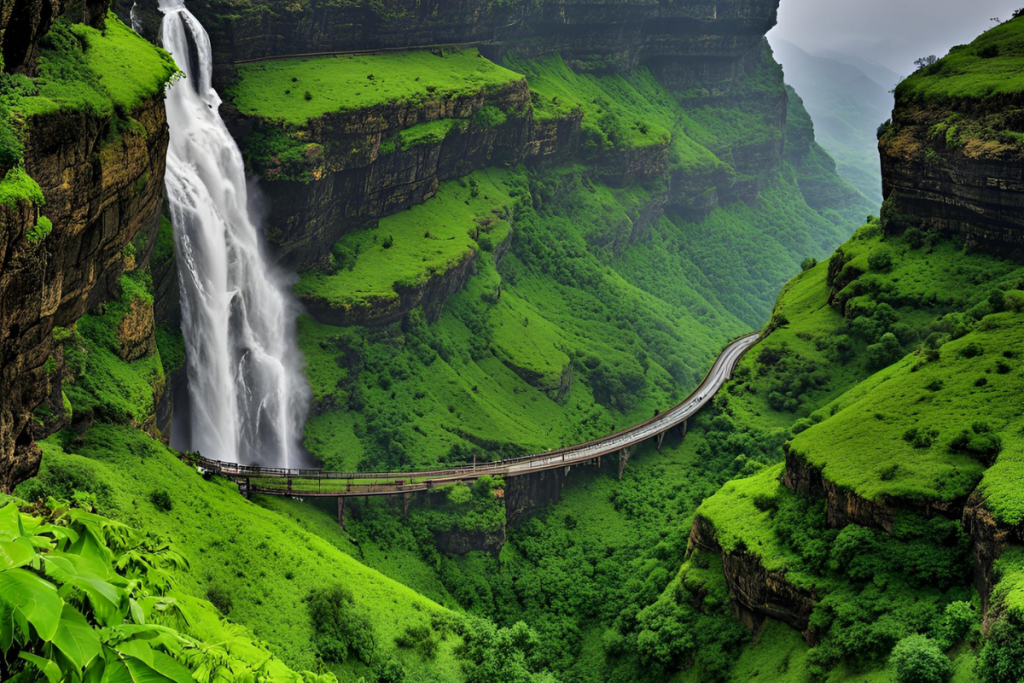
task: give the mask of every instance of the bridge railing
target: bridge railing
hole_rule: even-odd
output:
[[[659,422],[664,422],[669,415],[684,407],[703,391],[709,380],[723,361],[728,350],[738,342],[760,336],[757,332],[737,337],[728,344],[695,390],[677,405],[643,422],[590,441],[545,452],[488,462],[460,465],[438,470],[387,472],[344,472],[310,468],[283,468],[241,464],[215,460],[199,456],[194,459],[195,463],[206,470],[234,478],[243,477],[289,480],[348,480],[351,486],[418,486],[420,491],[424,486],[467,478],[474,478],[488,474],[505,474],[512,467],[524,464],[550,466],[551,459],[561,457],[562,461],[572,460],[573,455],[638,431]],[[624,446],[608,447],[607,452],[614,452]],[[605,452],[588,455],[588,459],[605,454]],[[298,491],[293,481],[290,490]]]

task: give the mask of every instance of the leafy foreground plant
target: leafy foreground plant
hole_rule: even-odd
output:
[[[177,592],[170,571],[188,569],[188,563],[170,544],[83,509],[72,508],[51,498],[47,506],[33,509],[38,515],[22,513],[13,502],[0,508],[0,648],[5,656],[0,660],[0,681],[32,681],[44,676],[49,683],[108,682],[184,683],[290,681],[297,683],[334,683],[334,674],[294,673],[249,639],[240,628],[220,621],[208,604]]]

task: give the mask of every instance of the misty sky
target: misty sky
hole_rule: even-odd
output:
[[[781,0],[778,25],[769,37],[785,39],[811,52],[828,49],[849,53],[881,64],[902,76],[911,73],[914,59],[929,54],[944,55],[951,46],[969,42],[993,25],[991,17],[1008,19],[1014,10],[1024,6],[1024,0]]]

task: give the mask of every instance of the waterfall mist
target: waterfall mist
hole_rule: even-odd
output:
[[[260,233],[250,214],[242,156],[219,114],[220,98],[211,85],[212,65],[210,37],[180,1],[161,0],[163,44],[185,74],[168,91],[166,106],[171,138],[167,158],[166,185],[174,234],[182,311],[182,327],[187,353],[189,443],[179,445],[218,460],[289,467],[301,465],[306,456],[300,444],[310,394],[296,340],[297,305],[291,296],[288,281],[265,257]]]

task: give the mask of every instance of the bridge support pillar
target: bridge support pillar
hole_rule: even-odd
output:
[[[337,499],[337,509],[338,523],[341,527],[341,528],[347,532],[344,516],[345,504],[345,498],[340,495]]]
[[[624,472],[625,467],[631,455],[631,448],[625,448],[619,451],[619,456],[618,479],[621,480]]]
[[[661,451],[663,443],[665,436],[665,432],[660,432],[656,437],[656,447],[659,452]]]
[[[408,516],[408,510],[412,495],[411,493],[402,493],[403,514],[403,518]]]
[[[251,499],[251,491],[250,478],[246,476],[244,485],[243,496],[247,499]]]
[[[683,421],[681,429],[682,429],[682,433],[681,436],[684,437],[686,436],[688,423],[688,419]]]

